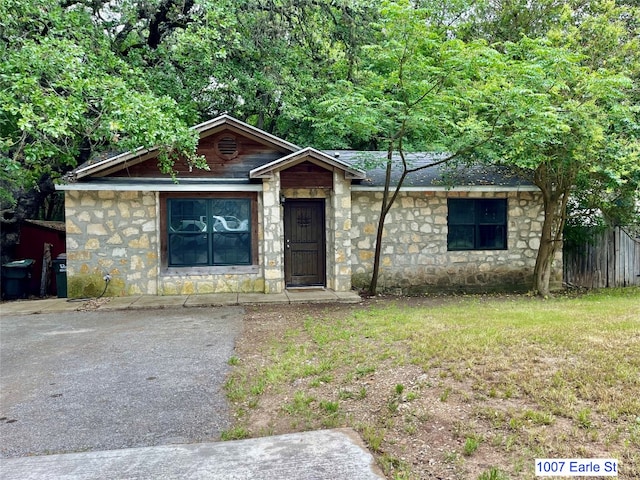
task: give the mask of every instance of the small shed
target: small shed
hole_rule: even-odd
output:
[[[15,250],[16,259],[33,259],[35,262],[32,268],[32,277],[29,283],[29,295],[39,295],[41,291],[43,267],[43,260],[45,256],[45,244],[51,244],[49,261],[66,252],[66,243],[65,222],[61,221],[25,220],[20,229],[20,239]],[[55,275],[49,264],[45,270],[48,280],[45,284],[46,288],[45,295],[55,294],[57,290]]]

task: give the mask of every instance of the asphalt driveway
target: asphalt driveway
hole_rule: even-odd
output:
[[[229,412],[222,388],[236,337],[241,331],[243,310],[240,306],[200,308],[161,309],[4,316],[0,320],[0,457],[8,457],[140,447],[219,440],[219,433],[230,425]]]

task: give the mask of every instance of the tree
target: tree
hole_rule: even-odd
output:
[[[142,147],[158,147],[161,151],[159,168],[170,174],[174,160],[181,156],[196,165],[203,165],[195,153],[197,137],[182,119],[183,114],[179,106],[169,97],[155,95],[146,83],[144,73],[115,56],[99,25],[94,23],[90,14],[80,3],[68,6],[37,0],[8,0],[0,5],[0,16],[2,23],[0,51],[0,140],[1,150],[0,197],[2,201],[3,251],[15,241],[15,236],[10,235],[13,226],[23,218],[33,216],[44,197],[53,191],[53,180],[97,153],[109,150],[124,151]]]
[[[381,6],[377,35],[363,49],[359,71],[352,82],[337,82],[321,104],[325,109],[325,116],[315,124],[318,130],[330,132],[346,146],[375,149],[382,144],[387,151],[387,182],[380,215],[370,293],[375,293],[384,220],[407,174],[416,171],[404,159],[405,150],[424,150],[444,154],[437,163],[466,158],[483,159],[492,163],[504,163],[530,173],[542,193],[545,218],[534,274],[533,291],[548,296],[553,260],[561,242],[569,199],[577,194],[606,186],[607,195],[601,197],[620,200],[619,192],[626,192],[625,200],[637,203],[638,153],[638,112],[631,96],[633,82],[618,65],[637,65],[636,37],[629,35],[623,43],[615,32],[629,32],[618,25],[611,26],[612,18],[633,23],[621,12],[608,15],[610,39],[598,41],[611,47],[609,58],[621,58],[613,68],[594,63],[594,57],[580,53],[595,46],[592,40],[583,41],[598,23],[589,12],[580,12],[580,24],[571,34],[551,32],[547,38],[531,39],[525,36],[516,42],[504,42],[493,50],[478,42],[465,43],[449,38],[451,31],[448,25],[442,30],[433,26],[428,11],[405,2],[386,2]],[[389,180],[395,151],[401,158],[401,176],[394,193],[390,192]],[[568,22],[577,19],[570,10],[561,10]],[[605,59],[608,53],[599,48]]]
[[[509,74],[512,94],[509,104],[509,121],[496,137],[490,160],[496,162],[504,162],[517,167],[533,170],[535,184],[541,189],[544,205],[544,219],[540,244],[534,274],[534,290],[545,297],[550,294],[549,284],[555,255],[561,245],[569,200],[579,190],[593,189],[595,178],[601,183],[605,180],[609,185],[620,184],[631,170],[638,171],[638,128],[635,107],[628,100],[628,93],[633,85],[631,79],[617,72],[601,68],[595,69],[588,64],[588,58],[566,47],[554,46],[549,39],[534,40],[525,37],[517,43],[506,43],[504,47],[510,62]]]
[[[382,147],[386,150],[386,178],[376,237],[373,269],[369,291],[373,296],[377,290],[385,220],[409,174],[463,157],[482,149],[492,138],[503,117],[503,111],[496,101],[502,89],[500,81],[503,64],[501,54],[481,42],[466,43],[446,37],[444,30],[429,25],[428,10],[417,8],[409,2],[382,2],[372,42],[364,46],[353,81],[335,82],[320,104],[325,113],[316,121],[315,128],[346,146],[374,149]],[[416,167],[406,160],[405,151],[431,151],[435,156],[433,161]],[[400,176],[392,190],[391,180],[396,154],[399,159]]]

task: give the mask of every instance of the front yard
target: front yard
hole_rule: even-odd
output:
[[[222,436],[227,439],[270,435],[306,430],[349,426],[360,432],[388,478],[517,479],[534,477],[534,458],[618,458],[620,479],[640,478],[640,289],[632,288],[545,300],[523,296],[486,296],[371,299],[357,306],[281,306],[248,308],[244,334],[239,338],[226,388],[235,416],[235,425]]]

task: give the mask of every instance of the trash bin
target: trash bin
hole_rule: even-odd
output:
[[[31,269],[36,260],[30,259],[14,261],[2,265],[2,296],[7,299],[26,298],[29,293],[29,285],[31,277]]]
[[[52,261],[56,279],[57,297],[60,298],[67,298],[67,286],[66,263],[66,254],[63,253],[57,256],[57,258]]]

